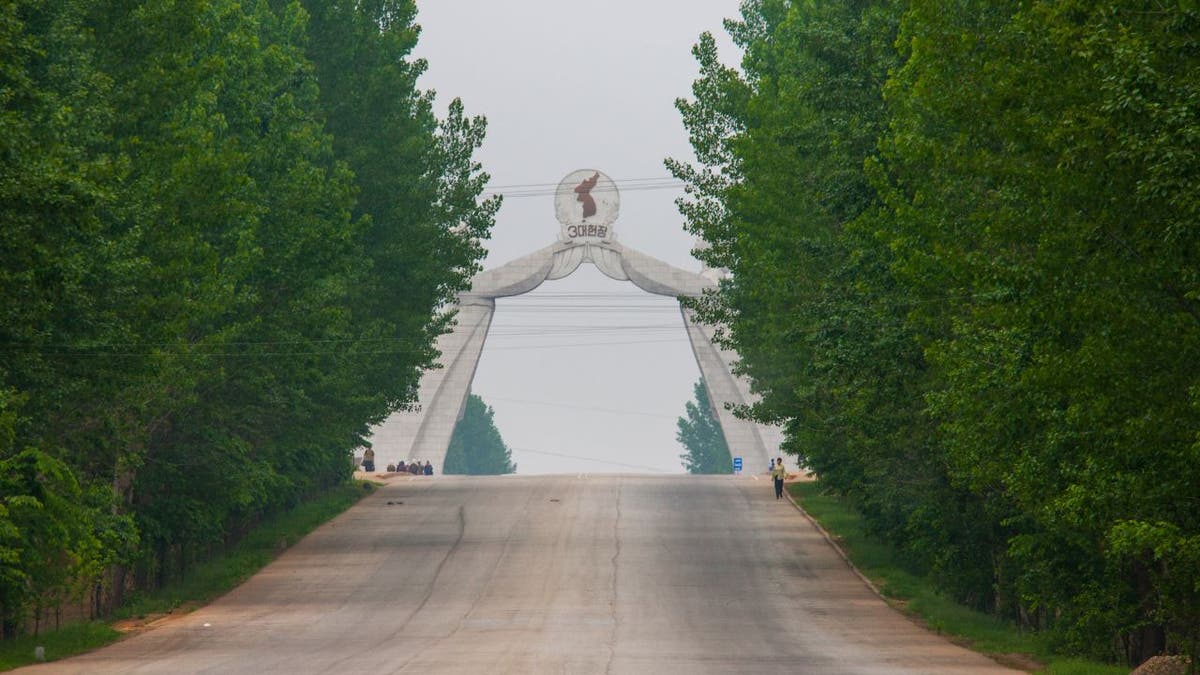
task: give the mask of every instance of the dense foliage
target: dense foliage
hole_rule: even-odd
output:
[[[678,418],[676,439],[685,449],[680,458],[685,469],[692,474],[728,474],[733,472],[731,454],[719,423],[714,413],[707,389],[702,378],[694,386],[695,400],[687,402],[685,406],[685,417]]]
[[[517,468],[511,457],[511,451],[504,442],[494,422],[494,411],[478,395],[469,394],[464,407],[463,417],[457,422],[448,447],[443,471],[447,474],[478,475],[495,475],[515,473]]]
[[[351,453],[374,423],[414,399],[419,372],[434,359],[433,340],[449,319],[441,310],[473,273],[498,202],[477,200],[486,177],[471,158],[485,131],[483,120],[467,118],[456,100],[443,121],[432,113],[433,94],[415,88],[424,63],[408,57],[418,35],[413,0],[338,3],[285,1],[15,0],[0,7],[0,346],[0,602],[5,635],[16,631],[31,609],[101,588],[112,603],[128,588],[152,587],[234,537],[264,514],[348,478]]]
[[[745,54],[738,70],[720,64],[710,35],[694,49],[701,68],[692,99],[678,102],[700,164],[667,163],[691,187],[681,207],[691,229],[711,245],[697,254],[731,273],[719,290],[695,304],[706,320],[720,325],[762,399],[747,414],[786,426],[786,450],[819,474],[823,484],[849,497],[876,531],[934,568],[948,591],[964,602],[1047,632],[1065,648],[1135,663],[1162,650],[1200,653],[1200,146],[1200,10],[1190,3],[882,0],[749,0],[727,29]]]

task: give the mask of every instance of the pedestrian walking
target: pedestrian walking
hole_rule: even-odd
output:
[[[784,482],[786,477],[786,469],[781,457],[774,461],[771,474],[773,479],[776,499],[782,499]]]
[[[375,454],[373,449],[368,447],[364,451],[362,461],[362,467],[364,472],[375,472],[375,467],[374,461],[375,459]]]

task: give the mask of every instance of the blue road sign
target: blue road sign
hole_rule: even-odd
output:
[[[743,469],[743,459],[741,456],[733,457],[733,468],[735,472],[741,472]]]

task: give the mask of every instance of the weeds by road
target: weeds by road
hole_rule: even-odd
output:
[[[923,571],[915,568],[893,547],[868,534],[860,516],[839,497],[823,494],[819,482],[796,482],[787,486],[795,501],[828,532],[859,571],[869,579],[889,601],[934,630],[974,650],[991,655],[1009,666],[1035,669],[1035,663],[1044,665],[1037,672],[1052,675],[1124,675],[1129,669],[1056,655],[1041,637],[1032,633],[1020,631],[1015,625],[959,605],[941,593]]]
[[[36,646],[44,647],[47,660],[58,660],[105,645],[173,613],[185,613],[209,602],[242,583],[285,550],[317,527],[343,512],[375,488],[371,483],[356,481],[335,488],[287,512],[268,518],[227,552],[195,567],[186,580],[171,584],[152,593],[136,596],[117,612],[112,623],[96,622],[69,624],[59,630],[0,642],[0,670],[6,670],[33,663]]]

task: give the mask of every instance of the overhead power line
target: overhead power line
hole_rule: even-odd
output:
[[[586,461],[606,465],[624,468],[657,473],[670,473],[669,471],[656,467],[601,458],[574,454],[510,446],[506,446],[513,453],[524,453]],[[393,456],[396,451],[396,446],[376,442],[372,444],[377,456]]]
[[[485,190],[517,189],[540,188],[557,188],[561,181],[541,183],[507,184],[508,185],[484,185]],[[666,181],[679,181],[674,176],[657,176],[655,177],[624,179],[614,180],[614,183],[621,184],[633,184],[654,183]]]
[[[627,463],[586,456],[515,447],[509,446],[510,450],[515,453],[527,453],[586,461],[618,467],[648,471],[656,473],[669,473],[660,468],[644,465]]]
[[[73,344],[66,343],[0,342],[0,354],[77,358],[105,358],[144,357],[156,354],[170,354],[197,357],[257,358],[343,355],[349,357],[398,355],[406,347],[423,348],[427,343],[424,338],[395,336],[251,341],[216,341],[212,344],[182,342],[120,342]],[[524,337],[593,337],[623,335],[646,338],[672,335],[681,337],[670,339],[617,340],[601,342],[512,345],[486,348],[490,350],[538,350],[687,342],[680,323],[593,325],[566,325],[555,322],[507,324],[498,320],[489,332],[489,337],[501,339]],[[534,315],[544,312],[593,311],[597,314],[629,311],[632,307],[622,305],[593,310],[565,303],[559,304],[520,300],[499,311],[509,315],[524,311]],[[911,307],[929,303],[1002,299],[1006,296],[995,291],[972,293],[949,294],[939,297],[889,300],[894,307]],[[539,293],[555,299],[606,297],[630,297],[631,293]],[[789,331],[794,335],[803,335],[838,329],[838,325],[820,325]],[[658,311],[647,306],[635,308],[641,311]]]
[[[591,189],[592,194],[607,192],[630,192],[671,189],[675,190],[684,188],[687,183],[669,176],[653,178],[614,180],[612,185],[598,185]],[[531,183],[496,186],[485,186],[482,193],[487,196],[500,194],[508,198],[550,196],[556,194],[560,183]]]
[[[687,344],[686,338],[659,340],[645,340],[579,343],[554,344],[550,345],[534,345],[503,347],[493,347],[492,351],[553,350],[615,346],[674,343],[681,344]]]
[[[342,356],[348,358],[356,358],[366,356],[388,356],[407,353],[397,346],[391,349],[334,349],[298,351],[268,351],[258,350],[236,351],[208,351],[198,348],[171,350],[119,351],[102,348],[83,349],[59,348],[38,348],[11,346],[0,348],[0,352],[18,355],[38,355],[57,358],[111,358],[146,357],[158,354],[206,358],[210,357],[235,359],[254,358]],[[578,342],[485,347],[485,351],[538,351],[635,345],[676,343],[684,345],[687,341],[684,336],[677,339],[619,340],[599,342]],[[521,337],[537,337],[543,333],[530,333]],[[254,346],[263,346],[269,343],[262,343]]]
[[[621,415],[639,416],[660,419],[669,419],[674,420],[678,419],[678,415],[666,415],[636,411],[601,408],[590,406],[577,406],[553,402],[528,400],[489,396],[485,397],[488,403],[495,401],[547,407],[585,411],[591,413],[598,412]]]
[[[547,296],[562,297],[574,297],[601,298],[610,297],[636,299],[655,299],[656,296],[649,296],[645,292],[585,291],[548,290],[539,289],[524,295],[505,298],[507,300],[524,300]]]

